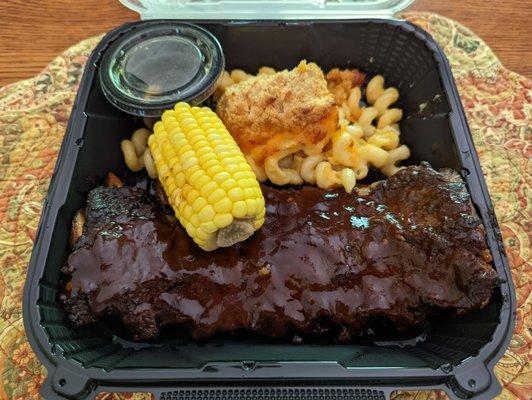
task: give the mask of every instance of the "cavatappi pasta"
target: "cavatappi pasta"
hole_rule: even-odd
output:
[[[337,106],[339,118],[339,130],[322,142],[309,148],[290,142],[283,142],[278,145],[278,151],[266,157],[263,164],[258,164],[250,154],[244,154],[259,181],[263,182],[268,180],[277,185],[297,185],[305,183],[319,186],[324,189],[343,187],[348,192],[352,191],[357,181],[366,177],[371,166],[376,168],[389,177],[401,169],[397,164],[411,156],[408,146],[400,144],[400,132],[399,123],[403,114],[401,109],[391,107],[399,98],[399,91],[393,87],[386,87],[384,78],[380,75],[376,75],[369,81],[365,90],[365,99],[366,107],[362,106],[363,94],[362,88],[358,86],[352,88],[346,100]],[[134,172],[146,168],[150,177],[156,177],[157,173],[146,143],[151,131],[145,128],[136,130],[131,139],[122,141],[121,145],[127,166]],[[223,72],[213,96],[214,100],[219,99],[226,89],[253,76],[240,69]],[[272,67],[261,67],[257,75],[277,73]]]
[[[133,171],[136,172],[146,168],[148,175],[152,178],[157,178],[157,172],[149,149],[147,145],[148,139],[152,132],[146,128],[138,128],[132,135],[130,139],[126,139],[121,142],[121,149],[123,153],[125,162],[128,168]]]
[[[249,154],[247,159],[260,181],[268,180],[277,185],[308,183],[326,189],[343,186],[349,193],[355,186],[357,181],[367,176],[371,165],[389,177],[402,168],[396,165],[410,156],[409,148],[405,145],[400,145],[400,133],[399,122],[402,118],[402,109],[391,107],[399,98],[399,91],[393,87],[386,87],[384,77],[378,74],[368,82],[365,92],[366,107],[361,106],[362,94],[361,87],[357,86],[352,88],[346,101],[337,105],[339,113],[339,130],[317,151],[309,152],[290,143],[276,153],[265,158],[264,165],[259,165]],[[252,76],[241,70],[234,70],[224,74],[216,91],[215,98],[219,98],[228,87]],[[271,67],[262,67],[257,75],[276,73]]]

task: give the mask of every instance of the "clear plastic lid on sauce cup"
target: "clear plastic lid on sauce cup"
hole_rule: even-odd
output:
[[[213,93],[217,82],[224,69],[225,60],[220,43],[210,32],[196,25],[169,21],[164,21],[144,28],[140,27],[125,34],[112,44],[104,54],[99,72],[101,85],[106,98],[119,109],[131,114],[150,117],[159,117],[164,110],[171,108],[179,101],[197,104],[203,101]]]

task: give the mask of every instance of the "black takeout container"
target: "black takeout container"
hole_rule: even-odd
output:
[[[157,21],[128,23],[104,37],[87,63],[45,202],[26,281],[23,305],[25,329],[33,350],[49,372],[41,390],[45,399],[89,399],[102,391],[151,392],[159,399],[385,399],[395,390],[422,389],[443,389],[452,398],[492,398],[501,390],[492,370],[508,345],[515,320],[515,296],[499,230],[458,94],[447,60],[435,41],[421,29],[403,21],[362,19],[356,20],[277,22],[261,21],[201,23],[223,44],[228,69],[239,68],[252,72],[264,64],[279,68],[292,68],[302,59],[316,62],[325,70],[335,67],[357,67],[371,75],[379,73],[385,76],[388,85],[398,86],[401,96],[398,106],[403,108],[402,139],[412,150],[411,164],[427,161],[435,168],[449,167],[459,172],[465,180],[475,207],[485,226],[495,269],[503,280],[485,309],[463,316],[438,316],[424,334],[406,341],[385,339],[373,344],[334,345],[317,343],[296,345],[253,338],[221,338],[198,342],[183,336],[167,337],[151,343],[133,343],[124,338],[113,324],[104,322],[77,329],[70,325],[58,300],[61,271],[69,249],[68,238],[74,213],[84,206],[88,192],[102,182],[108,171],[112,171],[129,184],[146,184],[145,174],[130,172],[124,165],[119,141],[129,137],[134,129],[142,125],[142,120],[115,109],[104,97],[97,77],[101,59],[109,45],[126,32],[149,26]]]

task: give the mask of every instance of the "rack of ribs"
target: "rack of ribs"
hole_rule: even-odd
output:
[[[68,282],[60,296],[70,319],[75,326],[88,324],[107,316],[119,317],[136,341],[156,338],[163,326],[181,325],[195,338],[205,338],[220,333],[248,332],[278,338],[294,336],[301,338],[333,332],[336,341],[349,343],[379,319],[397,329],[419,328],[426,325],[432,315],[443,310],[459,314],[484,307],[500,280],[492,266],[483,226],[472,205],[465,184],[456,173],[446,170],[437,172],[425,164],[407,168],[363,191],[348,195],[341,190],[325,191],[315,187],[285,188],[262,187],[267,206],[265,225],[249,239],[232,247],[205,252],[198,248],[159,199],[141,188],[129,187],[98,187],[90,192],[85,210],[86,221],[65,266]]]

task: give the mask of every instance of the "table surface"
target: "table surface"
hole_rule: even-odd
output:
[[[118,0],[2,0],[0,16],[0,86],[35,75],[58,54],[68,47],[87,37],[109,30],[125,22],[137,19],[138,15],[122,6]],[[506,0],[502,1],[468,0],[417,0],[408,10],[435,12],[461,22],[486,41],[506,67],[532,79],[532,30],[528,22],[532,19],[532,0]]]

